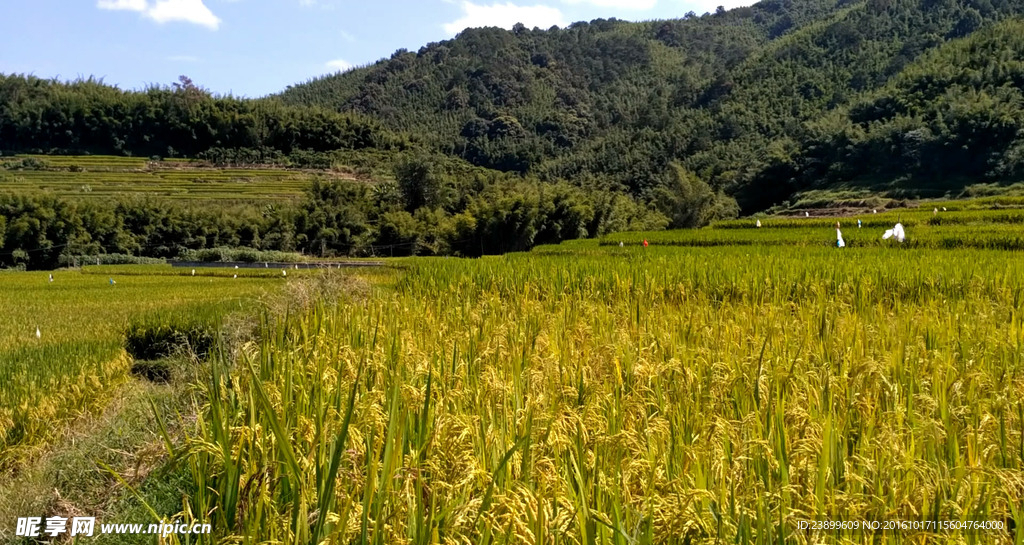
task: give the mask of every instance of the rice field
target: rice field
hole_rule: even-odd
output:
[[[393,267],[339,273],[351,281],[340,295],[311,297],[290,312],[264,312],[255,340],[214,355],[197,387],[193,414],[163,414],[183,435],[167,438],[167,453],[185,472],[179,520],[211,523],[213,535],[171,539],[171,543],[646,544],[898,544],[1024,544],[1024,256],[1017,244],[1020,210],[949,206],[937,215],[929,208],[889,211],[841,220],[848,248],[834,249],[834,218],[762,218],[762,229],[743,219],[696,231],[621,234],[482,259],[414,258],[391,260]],[[17,321],[0,317],[0,348],[23,351],[53,334],[85,354],[105,348],[104,358],[80,358],[68,349],[24,370],[47,377],[1,399],[10,406],[73,414],[82,377],[104,384],[127,378],[113,326],[153,306],[238,305],[283,279],[235,277],[229,269],[199,279],[167,267],[87,268],[59,299],[43,273],[0,274],[0,294],[15,293]],[[64,310],[37,340],[27,320],[41,307]],[[897,220],[908,226],[904,245],[877,240]],[[104,299],[136,282],[144,283],[113,307]],[[52,392],[72,392],[57,402]]]
[[[730,245],[708,248],[652,244],[649,248],[585,241],[513,255],[475,260],[414,259],[390,286],[378,287],[369,298],[323,302],[302,315],[267,319],[260,345],[249,346],[238,359],[215,361],[199,428],[174,453],[188,462],[196,491],[187,500],[186,515],[214,523],[213,542],[346,543],[1021,543],[1024,511],[1024,254],[1012,251],[866,247],[835,248],[768,244]],[[844,529],[811,530],[808,524],[848,521]],[[770,229],[749,230],[770,240]],[[986,529],[956,529],[969,522]]]
[[[143,158],[96,156],[0,156],[0,190],[15,193],[49,192],[62,197],[81,199],[104,199],[131,195],[164,198],[180,201],[210,200],[224,202],[265,202],[298,200],[316,177],[332,174],[295,170],[259,168],[216,168],[185,160],[153,162]],[[34,158],[44,162],[45,168],[41,170],[4,169],[9,165],[16,164],[26,158]]]
[[[131,321],[162,313],[214,319],[230,311],[252,307],[254,299],[281,283],[279,270],[254,278],[251,272],[235,280],[229,271],[200,271],[198,277],[180,276],[181,271],[167,266],[125,267],[113,266],[53,272],[53,283],[46,272],[0,272],[0,445],[0,467],[23,458],[56,434],[72,419],[104,405],[118,384],[128,379],[131,362],[124,349],[124,331]]]
[[[835,247],[837,238],[835,232],[837,221],[848,247],[875,247],[913,249],[979,249],[1024,250],[1024,209],[967,208],[961,203],[962,209],[935,212],[936,206],[929,204],[919,208],[903,209],[845,217],[770,217],[719,222],[706,229],[612,234],[601,239],[598,243],[605,246],[636,245],[646,239],[651,245],[699,247],[736,246],[776,246]],[[903,244],[881,239],[884,231],[893,227],[898,222],[906,226],[907,238]],[[762,228],[756,228],[756,220],[761,222]],[[590,240],[574,244],[593,244]]]

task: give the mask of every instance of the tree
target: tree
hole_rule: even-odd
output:
[[[443,179],[437,172],[433,161],[425,155],[418,155],[403,159],[395,167],[395,177],[407,211],[411,213],[422,207],[437,207],[443,204],[445,184]]]
[[[670,228],[683,228],[702,227],[714,220],[737,216],[739,211],[734,199],[716,192],[705,182],[678,164],[672,164],[667,174],[668,181],[665,185],[654,189],[654,202],[656,207],[670,219]]]

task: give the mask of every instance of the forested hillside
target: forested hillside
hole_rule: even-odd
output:
[[[799,152],[788,160],[776,163],[777,171],[798,180],[799,186],[862,185],[878,190],[905,188],[931,188],[941,191],[953,191],[979,180],[1020,180],[1024,174],[1024,92],[1024,22],[1017,18],[980,30],[966,38],[927,52],[878,91],[864,94],[850,104],[808,124]]]
[[[359,181],[315,184],[302,204],[261,211],[194,210],[173,206],[158,214],[153,203],[111,202],[93,206],[0,193],[0,265],[49,266],[70,253],[129,253],[171,257],[189,251],[231,244],[323,255],[414,254],[476,255],[526,249],[536,244],[639,228],[690,227],[783,204],[810,190],[826,195],[873,193],[893,197],[956,196],[969,184],[1024,181],[1024,0],[765,0],[753,6],[674,20],[633,23],[605,19],[553,29],[469,29],[450,41],[428,44],[415,53],[403,50],[373,65],[290,87],[279,95],[252,100],[213,95],[184,76],[174,85],[127,92],[91,79],[65,83],[15,75],[0,76],[0,153],[74,154],[78,153],[198,158],[215,165],[270,165],[364,173]],[[53,169],[34,158],[3,161],[3,169]],[[130,228],[123,216],[149,216],[146,225]],[[187,223],[206,226],[196,234]]]
[[[280,96],[288,104],[316,105],[371,116],[390,128],[420,135],[439,150],[491,168],[532,173],[544,179],[595,180],[648,200],[674,175],[671,163],[678,162],[713,188],[735,196],[749,213],[784,200],[798,190],[827,183],[833,186],[853,182],[907,195],[936,194],[969,182],[1018,179],[1010,138],[1024,123],[1008,63],[1024,55],[1013,21],[987,30],[987,46],[957,39],[1022,12],[1021,0],[870,0],[859,2],[808,0],[767,0],[750,7],[674,20],[640,23],[600,20],[559,29],[472,29],[447,42],[429,44],[415,53],[400,51],[373,66],[291,87]],[[932,79],[937,83],[931,95],[918,97],[920,112],[956,109],[961,118],[955,125],[931,126],[924,145],[894,158],[892,150],[880,144],[883,128],[869,129],[871,115],[887,115],[865,105],[915,78]],[[886,130],[897,131],[902,126],[913,141],[927,119],[914,121],[916,113],[891,111]],[[951,63],[965,64],[985,78],[962,77],[950,95],[940,85]],[[978,138],[967,133],[988,130],[990,100],[1001,105],[999,137]],[[973,166],[945,170],[958,156],[945,148],[966,146]],[[858,140],[856,130],[872,132],[871,142]],[[843,155],[842,164],[830,164],[837,154]],[[844,148],[846,137],[857,150]]]

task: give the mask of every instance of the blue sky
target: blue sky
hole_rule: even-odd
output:
[[[636,20],[678,17],[692,10],[699,14],[723,4],[727,8],[749,4],[752,0],[245,0],[6,0],[0,20],[0,73],[22,73],[63,80],[94,76],[125,89],[138,89],[150,84],[168,85],[183,74],[216,93],[254,97],[270,94],[317,76],[373,62],[403,47],[415,52],[426,43],[450,38],[466,27],[497,26],[509,28],[517,22],[544,28],[603,17]]]

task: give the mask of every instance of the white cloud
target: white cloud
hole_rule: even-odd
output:
[[[193,63],[201,61],[198,57],[189,55],[173,55],[168,57],[165,59],[171,62],[188,63]]]
[[[719,5],[728,10],[740,7],[749,6],[754,4],[757,0],[696,0],[680,2],[685,9],[693,11],[698,14],[707,13],[714,13]]]
[[[484,5],[475,4],[468,0],[464,0],[461,5],[465,15],[454,21],[443,25],[444,30],[450,35],[454,35],[467,28],[490,27],[498,27],[510,29],[517,23],[522,23],[529,28],[538,27],[546,29],[552,26],[566,26],[567,22],[560,10],[554,7],[542,5],[526,6],[519,6],[512,3]]]
[[[569,4],[586,4],[598,7],[607,8],[616,8],[636,10],[640,11],[653,9],[659,0],[563,0]]]
[[[576,6],[583,4],[600,8],[619,9],[638,11],[646,11],[652,9],[660,3],[665,4],[672,4],[680,7],[685,10],[691,9],[697,13],[714,12],[718,6],[723,6],[726,10],[754,4],[756,0],[562,0],[567,4]]]
[[[107,10],[121,10],[141,12],[146,17],[159,23],[174,22],[186,22],[200,25],[215,30],[219,27],[221,20],[204,4],[203,0],[156,0],[151,6],[147,0],[97,0],[97,8]]]
[[[353,68],[353,65],[347,61],[343,59],[335,59],[327,62],[325,66],[329,69],[336,71],[343,72],[347,71]]]
[[[339,34],[344,40],[350,43],[353,43],[357,41],[355,37],[351,34],[343,30],[339,32]]]
[[[146,0],[98,0],[97,5],[98,9],[115,10],[144,11],[148,8]]]
[[[703,4],[708,6],[707,7],[706,11],[713,12],[718,6],[722,6],[727,10],[729,10],[740,7],[750,6],[757,2],[753,0],[720,0],[716,2],[707,2]],[[714,3],[714,7],[710,5]]]
[[[159,23],[176,22],[187,22],[203,26],[215,31],[219,27],[221,20],[209,10],[202,0],[157,0],[155,4],[145,12],[145,16]]]

